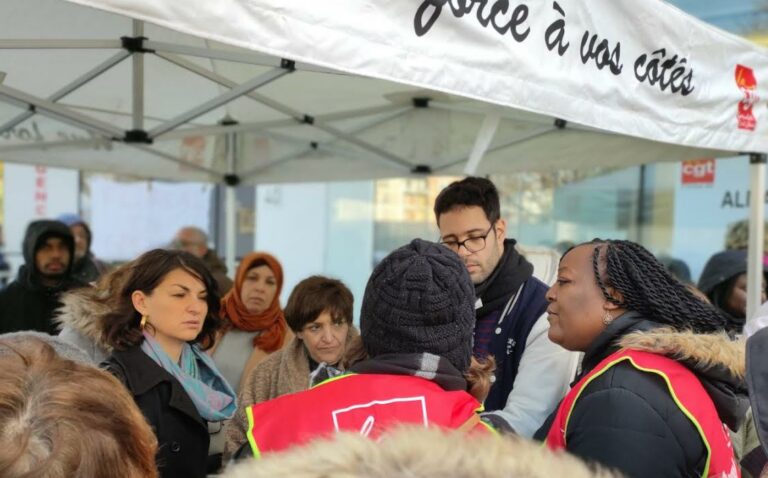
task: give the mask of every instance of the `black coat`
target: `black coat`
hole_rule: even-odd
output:
[[[35,268],[35,255],[45,239],[53,236],[63,238],[69,249],[71,259],[74,255],[74,239],[68,227],[57,221],[42,220],[31,222],[27,229],[23,245],[24,265],[20,267],[16,280],[0,291],[0,334],[25,330],[33,330],[56,335],[58,331],[53,319],[56,309],[60,307],[59,297],[62,292],[86,285],[71,277],[72,261],[60,282],[55,286],[51,287],[43,285]]]
[[[628,477],[653,478],[701,476],[706,460],[705,446],[696,428],[675,403],[662,378],[656,375],[640,371],[625,361],[612,367],[585,387],[575,404],[568,426],[566,438],[568,451],[589,461],[594,461],[619,470]],[[740,426],[748,404],[743,382],[737,379],[726,370],[731,365],[714,363],[708,370],[697,364],[680,361],[695,373],[712,399],[722,421],[734,430]],[[657,329],[659,325],[648,321],[634,313],[626,313],[614,321],[595,341],[584,357],[582,370],[576,381],[591,370],[606,357],[617,350],[616,342],[631,332]],[[556,411],[535,435],[536,439],[545,440]],[[691,362],[707,363],[706,350],[696,350],[701,357]]]
[[[123,382],[131,393],[142,412],[154,430],[158,440],[159,448],[157,461],[160,474],[163,478],[186,478],[205,477],[209,444],[209,436],[207,424],[201,417],[189,396],[178,381],[149,357],[138,346],[125,351],[116,351],[103,365]]]

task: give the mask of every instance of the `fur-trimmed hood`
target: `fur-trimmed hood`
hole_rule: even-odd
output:
[[[698,372],[718,368],[726,372],[738,381],[743,381],[745,374],[745,340],[732,340],[725,332],[710,334],[697,334],[691,331],[680,332],[673,329],[664,327],[646,331],[636,331],[619,338],[618,345],[622,348],[628,348],[655,353],[667,356],[683,363]]]
[[[108,306],[101,302],[94,300],[94,294],[98,294],[97,289],[89,288],[82,288],[63,294],[60,299],[62,304],[53,320],[63,332],[68,328],[82,336],[107,355],[111,355],[113,349],[107,342],[104,332],[106,328],[105,318],[109,311]]]
[[[650,322],[633,318],[639,326],[628,328],[627,333],[618,336],[614,342],[617,348],[627,348],[655,353],[669,357],[681,363],[694,372],[713,401],[721,420],[733,430],[739,430],[749,405],[745,376],[745,340],[732,340],[725,332],[709,334],[698,334],[691,331],[677,331],[673,329],[656,325],[647,327]]]

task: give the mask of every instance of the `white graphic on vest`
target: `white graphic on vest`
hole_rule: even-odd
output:
[[[366,403],[353,405],[340,409],[331,412],[335,431],[357,431],[363,436],[373,438],[382,430],[395,423],[421,423],[424,427],[428,427],[429,423],[426,405],[426,401],[424,396],[407,397],[384,400],[376,400]]]

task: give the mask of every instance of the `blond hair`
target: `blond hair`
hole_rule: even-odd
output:
[[[472,435],[460,432],[410,426],[399,428],[387,434],[378,443],[354,433],[341,433],[330,439],[315,441],[306,446],[275,454],[234,467],[224,475],[228,478],[269,478],[279,476],[289,476],[293,478],[446,478],[489,478],[493,477],[522,478],[566,477],[571,478],[609,478],[619,476],[596,467],[591,468],[577,458],[564,452],[554,452],[537,443],[521,438],[506,438],[494,434]]]
[[[155,459],[157,442],[154,434],[132,398],[120,382],[108,373],[89,365],[60,357],[50,345],[39,339],[27,339],[23,341],[0,340],[0,475],[6,478],[36,477],[41,478],[104,478],[118,476],[132,478],[157,478]]]

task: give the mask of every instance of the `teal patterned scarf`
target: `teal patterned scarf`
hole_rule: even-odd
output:
[[[217,369],[212,359],[196,345],[184,344],[179,364],[174,363],[156,340],[145,331],[141,349],[145,353],[159,365],[178,380],[193,402],[201,417],[209,422],[216,422],[231,418],[237,409],[236,394]]]

